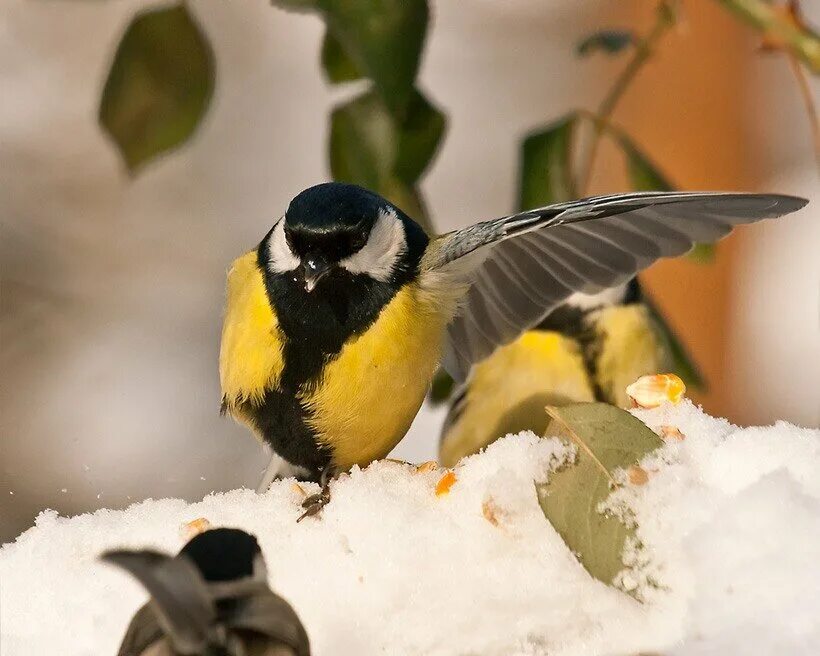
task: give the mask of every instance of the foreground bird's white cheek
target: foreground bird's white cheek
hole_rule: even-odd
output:
[[[276,273],[283,273],[296,270],[301,264],[301,260],[291,250],[286,239],[284,229],[284,220],[281,218],[270,234],[268,245],[269,259],[269,266],[272,271]]]

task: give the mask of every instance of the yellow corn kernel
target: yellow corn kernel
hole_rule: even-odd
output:
[[[441,496],[449,493],[450,488],[454,485],[457,480],[456,476],[453,471],[449,471],[443,475],[436,485],[435,492],[436,496]]]
[[[657,374],[643,376],[626,388],[627,394],[633,403],[633,407],[654,408],[667,401],[677,403],[683,398],[686,388],[682,380],[676,374]]]
[[[211,528],[210,522],[204,516],[183,524],[180,528],[180,537],[187,542],[195,537]]]

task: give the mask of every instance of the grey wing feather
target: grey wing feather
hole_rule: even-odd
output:
[[[477,224],[442,236],[431,245],[422,263],[422,275],[428,272],[452,273],[456,283],[469,284],[461,311],[449,326],[443,364],[456,381],[464,381],[472,364],[490,355],[497,346],[508,343],[537,324],[574,292],[594,293],[624,283],[661,257],[674,257],[689,251],[695,242],[712,242],[726,235],[733,226],[788,214],[806,205],[806,200],[785,195],[694,192],[642,192],[597,197],[563,203]]]
[[[127,629],[117,656],[139,656],[147,649],[162,639],[165,634],[150,603],[146,603],[137,612],[132,619]]]
[[[188,654],[199,653],[212,641],[216,612],[207,587],[195,565],[186,557],[172,557],[152,551],[132,551],[122,550],[106,552],[101,558],[126,570],[141,582],[151,596],[150,606],[159,624],[177,652]],[[139,638],[130,631],[144,631],[149,636],[152,630],[136,623],[136,616],[124,641],[123,647]],[[146,614],[143,619],[147,621],[151,618]]]
[[[310,652],[308,636],[298,616],[289,603],[268,589],[264,588],[241,600],[233,615],[225,620],[225,624],[230,628],[254,632],[291,648],[296,656],[309,656]]]

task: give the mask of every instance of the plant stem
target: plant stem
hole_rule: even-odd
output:
[[[590,144],[585,157],[583,157],[576,188],[581,196],[586,195],[602,134],[605,130],[618,103],[637,74],[652,54],[655,46],[660,39],[673,24],[668,13],[661,8],[658,12],[656,21],[649,33],[636,43],[634,54],[614,83],[598,108],[597,113],[593,115],[593,132]]]
[[[779,7],[764,0],[715,0],[756,28],[782,41],[794,55],[806,63],[814,74],[820,74],[820,35],[806,26],[798,24],[791,20]]]
[[[793,73],[797,81],[806,109],[812,132],[814,156],[819,169],[820,167],[820,120],[810,86],[805,73],[800,63],[791,51],[787,51],[786,55]]]

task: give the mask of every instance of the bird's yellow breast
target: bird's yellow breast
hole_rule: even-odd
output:
[[[325,366],[318,386],[302,398],[312,415],[308,422],[316,432],[320,442],[331,449],[334,463],[343,470],[355,464],[365,465],[376,459],[385,457],[405,434],[423,401],[430,381],[439,361],[445,325],[449,317],[429,295],[412,282],[402,287],[365,332],[347,342],[339,354]]]
[[[275,386],[284,367],[283,342],[277,319],[268,301],[263,275],[257,265],[257,255],[254,250],[235,260],[228,274],[226,313],[223,326],[220,354],[220,377],[223,396],[228,409],[232,411],[240,404],[246,401],[259,403],[267,390]]]

